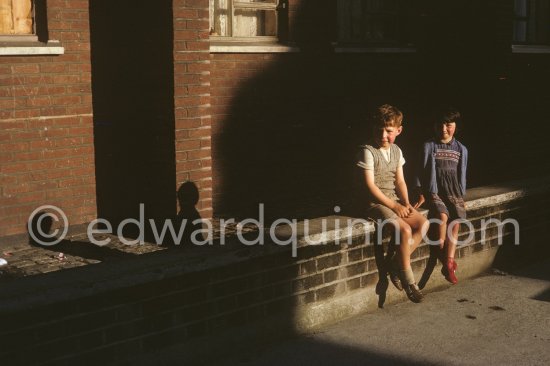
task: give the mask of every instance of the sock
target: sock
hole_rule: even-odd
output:
[[[409,266],[409,268],[401,270],[401,276],[405,281],[406,283],[410,285],[415,283],[415,280],[413,272],[411,268]]]

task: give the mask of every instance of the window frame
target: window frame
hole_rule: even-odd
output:
[[[546,38],[546,42],[541,42],[537,39],[541,39],[536,34],[540,32],[539,23],[537,15],[532,13],[532,3],[533,1],[537,3],[536,7],[540,6],[540,2],[545,1],[547,2],[546,7],[546,11],[548,12],[547,17],[550,20],[550,0],[525,0],[526,7],[525,16],[517,15],[516,10],[516,5],[518,0],[514,0],[513,8],[512,33],[512,47],[517,49],[538,48],[550,47],[550,21],[546,26],[544,38]],[[517,22],[526,22],[525,30],[526,29],[525,41],[517,40],[516,31],[516,26]],[[535,29],[535,40],[529,40],[529,28],[534,22]]]
[[[228,27],[232,34],[223,36],[213,34],[214,27],[212,23],[212,16],[213,10],[210,6],[210,1],[209,3],[210,37],[210,41],[216,44],[273,44],[278,43],[281,39],[279,26],[280,20],[280,11],[288,8],[288,0],[275,0],[271,3],[263,3],[245,2],[237,0],[226,0],[229,2]],[[239,36],[233,36],[235,29],[234,14],[237,9],[264,10],[274,11],[275,19],[276,35],[272,36],[251,36],[247,37]]]
[[[32,23],[32,34],[0,34],[0,56],[15,56],[38,55],[61,55],[65,52],[64,48],[59,41],[49,39],[47,20],[47,0],[31,0]]]
[[[32,26],[32,32],[27,34],[23,33],[5,34],[0,34],[0,42],[38,42],[37,28],[36,23],[36,11],[35,0],[27,0],[30,2],[31,8]]]
[[[396,8],[394,12],[382,9],[373,11],[367,10],[362,10],[368,0],[364,0],[357,2],[361,5],[360,21],[359,25],[360,29],[360,33],[364,33],[369,19],[376,21],[381,19],[386,18],[385,22],[395,22],[393,26],[395,34],[395,38],[385,38],[379,40],[373,39],[367,39],[364,37],[354,39],[353,36],[347,39],[342,36],[343,22],[346,18],[349,20],[353,14],[353,9],[349,9],[349,14],[342,14],[344,1],[350,2],[350,7],[353,0],[337,0],[336,14],[337,20],[336,22],[337,26],[336,38],[339,51],[347,48],[371,50],[375,49],[379,51],[400,49],[407,53],[415,49],[414,43],[403,40],[403,36],[407,31],[407,23],[402,20],[410,16],[406,1],[396,0]]]

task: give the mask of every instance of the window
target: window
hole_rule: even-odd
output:
[[[34,8],[32,0],[0,0],[0,36],[4,39],[11,39],[37,41],[36,30],[34,19]]]
[[[342,43],[363,43],[379,45],[401,45],[409,43],[407,34],[408,10],[406,1],[398,0],[337,0],[338,28],[338,40]]]
[[[279,11],[286,8],[286,0],[210,0],[210,34],[212,38],[217,38],[221,40],[254,41],[263,41],[276,40],[278,35],[278,15]]]
[[[537,45],[546,45],[550,43],[550,0],[514,0],[514,7],[513,42],[514,44]]]
[[[64,49],[59,41],[49,39],[47,20],[47,0],[0,0],[0,56],[35,55],[60,55],[64,53]]]

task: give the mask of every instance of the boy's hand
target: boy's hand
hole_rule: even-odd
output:
[[[397,215],[397,216],[401,218],[405,218],[411,215],[413,211],[412,205],[411,207],[410,205],[406,206],[402,205],[396,202],[393,208],[392,209]]]
[[[418,202],[415,203],[414,208],[417,209],[422,206],[422,205],[425,201],[424,195],[422,194],[420,194],[418,198]]]

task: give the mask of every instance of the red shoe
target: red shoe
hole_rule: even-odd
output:
[[[458,280],[455,274],[456,268],[457,270],[457,265],[453,258],[448,258],[446,263],[445,263],[444,267],[446,270],[444,274],[447,281],[448,281],[453,284],[457,284]]]

